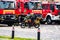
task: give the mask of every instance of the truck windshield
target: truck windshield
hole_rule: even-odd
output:
[[[0,4],[0,9],[14,9],[15,7],[15,3],[14,2],[6,1],[1,1]]]
[[[60,11],[60,5],[56,5],[56,6]]]
[[[41,2],[28,2],[29,8],[30,9],[37,10],[42,9]]]
[[[24,4],[24,8],[25,8],[29,9],[28,2],[25,2]]]

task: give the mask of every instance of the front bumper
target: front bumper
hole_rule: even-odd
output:
[[[3,22],[16,22],[17,19],[15,15],[0,15],[0,21]]]
[[[59,22],[60,18],[60,15],[56,16],[54,15],[50,18],[53,20],[58,20]]]

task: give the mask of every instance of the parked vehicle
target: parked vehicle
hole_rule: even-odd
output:
[[[43,22],[47,22],[47,24],[52,24],[52,22],[60,21],[60,9],[59,11],[60,7],[60,3],[56,3],[52,2],[53,3],[45,2],[47,3],[42,3],[42,20]]]
[[[40,20],[41,20],[38,16],[36,19],[32,20],[31,18],[27,19],[24,20],[21,25],[22,28],[29,27],[29,28],[33,27],[38,28],[40,25]]]
[[[15,11],[14,8],[15,10],[15,5],[13,1],[0,1],[0,23],[8,24],[8,26],[11,26],[15,23],[16,19]]]
[[[21,0],[17,0],[11,1],[12,0],[6,1],[7,0],[3,1],[0,1],[0,23],[8,24],[8,26],[11,26],[16,23],[19,23],[21,19],[19,19],[23,16],[26,16],[29,12],[30,14],[30,10],[27,8],[25,7],[27,7],[25,3],[20,1]]]
[[[12,0],[6,1],[7,0],[3,1],[0,1],[0,23],[3,23],[9,25],[7,26],[12,26],[13,24],[18,23],[18,24],[22,22],[20,21],[23,19],[20,19],[24,16],[25,16],[30,13],[30,14],[34,13],[35,14],[39,14],[41,17],[42,9],[41,11],[39,7],[41,6],[40,3],[41,2],[32,2],[19,0],[10,1]],[[37,7],[38,5],[38,9]],[[35,6],[36,6],[36,7],[35,8]]]

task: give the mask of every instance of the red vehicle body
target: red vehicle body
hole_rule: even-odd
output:
[[[14,8],[15,10],[15,5],[13,1],[0,1],[0,23],[7,24],[10,26],[14,24],[15,23],[17,19],[16,18],[15,12]]]
[[[42,3],[42,16],[43,22],[48,22],[46,23],[51,24],[54,20],[54,22],[59,21],[60,21],[60,10],[59,6],[60,8],[60,3]]]
[[[19,15],[21,15],[22,13],[24,13],[24,15],[27,15],[29,13],[31,14],[31,13],[34,13],[34,14],[41,14],[42,12],[41,8],[40,9],[37,9],[38,6],[41,6],[41,2],[40,1],[29,1],[29,0],[25,0],[26,1],[16,0],[16,6],[18,6],[18,2],[20,4],[20,8],[18,8],[18,11],[16,9],[15,14],[17,12],[17,13],[20,12],[20,14]],[[30,5],[29,3],[31,2],[31,3],[34,3]],[[31,6],[32,5],[32,8],[30,8]],[[33,4],[35,4],[33,5]],[[39,4],[39,5],[38,5]],[[36,7],[35,7],[36,6]]]
[[[43,12],[40,10],[35,10],[37,9],[34,10],[29,8],[29,4],[26,3],[29,3],[29,0],[24,0],[26,1],[22,0],[24,1],[20,0],[16,0],[14,1],[0,1],[0,23],[8,24],[8,26],[10,26],[14,24],[15,23],[19,22],[19,18],[21,21],[20,17],[21,15],[26,16],[29,12],[30,14],[32,13],[36,14],[35,13],[39,14]],[[1,4],[2,4],[2,5],[1,6]]]
[[[28,10],[30,9],[24,7],[24,2],[23,2],[20,0],[17,0],[13,1],[0,1],[0,23],[8,24],[8,26],[10,26],[17,22],[19,22],[19,18],[21,15],[25,16],[32,11]],[[2,4],[2,5],[1,6],[1,4]],[[21,20],[21,19],[20,18],[20,20]]]
[[[33,12],[30,10],[26,7],[24,6],[28,6],[24,4],[28,1],[24,1],[24,2],[20,0],[16,0],[16,4],[17,10],[16,8],[15,13],[19,14],[17,15],[22,15],[23,12],[24,15],[28,15],[26,14]],[[19,7],[18,8],[18,6],[19,6]]]
[[[24,7],[24,2],[23,2],[20,0],[16,0],[14,1],[0,1],[0,23],[8,24],[8,26],[10,26],[17,22],[19,22],[19,18],[21,15],[25,16],[32,11],[30,10],[29,9]],[[2,3],[2,7],[1,5]]]

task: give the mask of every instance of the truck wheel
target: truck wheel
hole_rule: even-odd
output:
[[[40,26],[38,25],[33,26],[36,28],[37,28]]]
[[[47,24],[52,24],[52,22],[51,17],[47,17]]]
[[[25,28],[25,24],[23,23],[21,23],[21,28]]]

